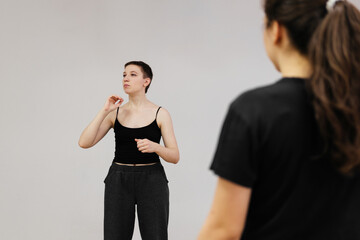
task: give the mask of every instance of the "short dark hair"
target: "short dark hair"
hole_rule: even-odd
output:
[[[143,74],[144,78],[150,78],[150,80],[151,80],[149,84],[145,89],[145,93],[147,93],[148,89],[149,88],[152,81],[153,75],[153,73],[151,67],[149,65],[142,61],[130,61],[124,65],[125,68],[130,65],[134,65],[139,66]]]

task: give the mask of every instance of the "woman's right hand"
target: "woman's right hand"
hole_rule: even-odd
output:
[[[104,106],[104,110],[107,112],[111,112],[117,108],[122,104],[124,100],[120,97],[116,95],[113,95],[109,97],[106,102]],[[115,103],[118,101],[118,102],[116,105]]]

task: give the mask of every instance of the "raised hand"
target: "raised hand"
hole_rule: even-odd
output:
[[[123,102],[124,100],[120,97],[116,95],[113,95],[109,97],[106,102],[104,106],[104,110],[110,112],[114,110],[120,106]]]

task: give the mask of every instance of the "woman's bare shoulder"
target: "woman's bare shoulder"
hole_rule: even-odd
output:
[[[158,112],[157,119],[158,124],[160,128],[163,124],[167,124],[172,122],[171,117],[169,112],[166,108],[162,107],[161,107]]]
[[[114,127],[115,122],[118,116],[124,112],[125,110],[126,112],[126,106],[125,108],[123,104],[122,106],[121,106],[118,108],[109,113],[108,118],[111,122],[113,127]]]

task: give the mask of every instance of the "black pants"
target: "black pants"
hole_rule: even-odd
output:
[[[135,204],[137,207],[137,212],[139,223],[140,233],[143,240],[168,240],[167,232],[169,211],[169,196],[168,181],[161,163],[147,166],[124,166],[113,163],[110,168],[105,180],[104,232],[104,240],[131,240],[133,233],[135,217]]]

